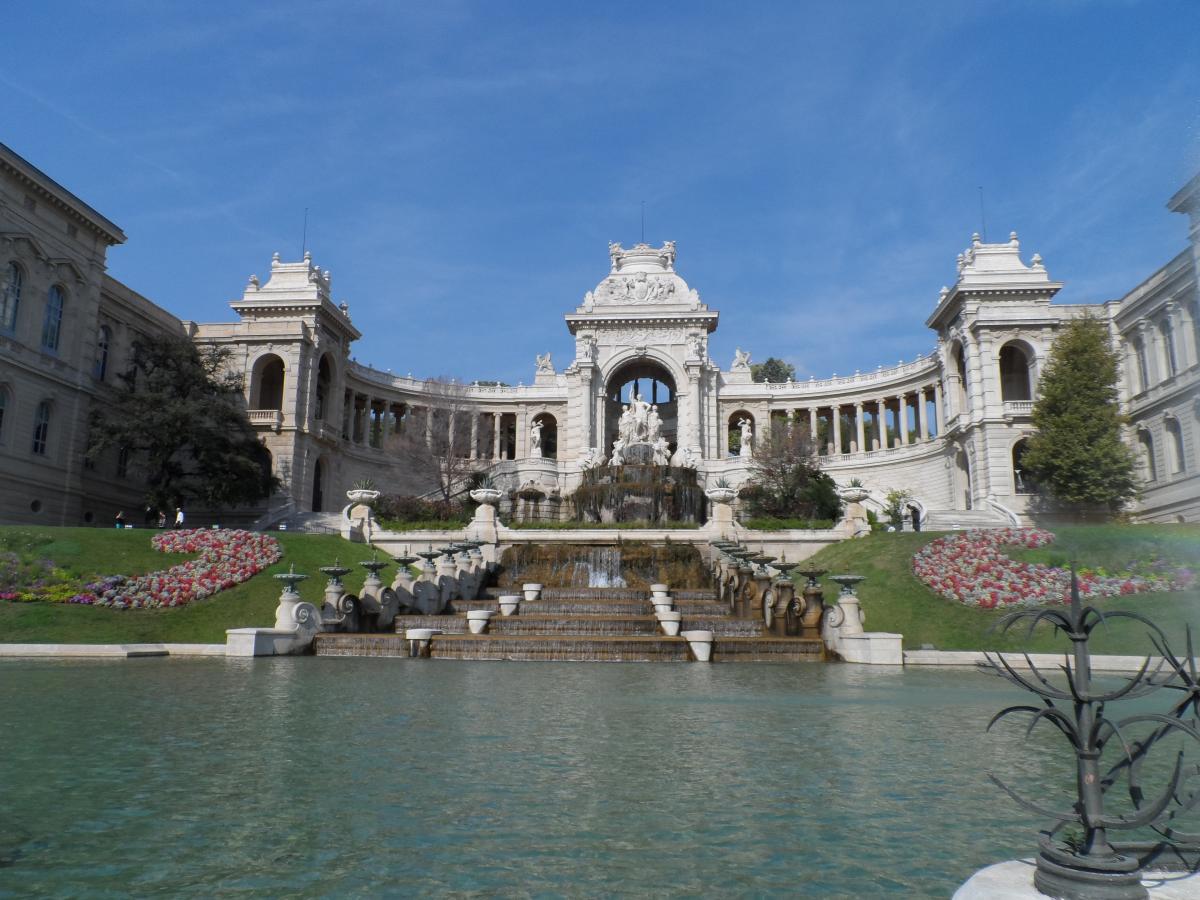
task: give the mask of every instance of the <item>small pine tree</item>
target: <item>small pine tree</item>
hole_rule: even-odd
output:
[[[1104,507],[1115,513],[1137,493],[1133,454],[1122,438],[1123,419],[1117,405],[1118,356],[1111,348],[1105,324],[1089,316],[1069,323],[1055,340],[1040,384],[1039,397],[1031,413],[1035,431],[1022,462],[1043,489],[1060,503],[1078,508]]]

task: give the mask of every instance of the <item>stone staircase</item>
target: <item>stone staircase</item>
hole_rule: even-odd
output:
[[[396,634],[317,634],[313,651],[320,656],[409,656],[409,643],[403,635],[408,628],[439,628],[430,645],[430,657],[443,659],[682,662],[692,659],[686,638],[664,636],[654,616],[649,593],[622,589],[547,589],[537,601],[522,602],[517,616],[500,616],[496,596],[507,591],[492,589],[485,599],[455,602],[455,614],[439,616],[400,616],[395,619]],[[714,632],[712,662],[755,661],[781,662],[818,661],[825,659],[824,643],[816,638],[765,635],[761,619],[736,618],[712,591],[679,591],[673,593],[674,607],[683,614],[681,631],[706,630]],[[465,612],[473,609],[495,610],[486,634],[469,634]]]

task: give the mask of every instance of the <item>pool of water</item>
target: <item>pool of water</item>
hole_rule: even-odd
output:
[[[892,671],[845,665],[627,665],[298,658],[269,660],[0,661],[0,895],[208,895],[237,892],[298,896],[371,896],[383,894],[537,895],[686,894],[946,897],[980,865],[1032,851],[1036,826],[985,780],[995,741],[982,733],[990,714],[1020,697],[998,680],[968,671]]]

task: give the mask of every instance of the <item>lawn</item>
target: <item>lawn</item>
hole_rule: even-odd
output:
[[[1003,635],[995,631],[996,624],[1005,614],[1004,610],[978,610],[938,596],[911,574],[911,556],[937,533],[887,533],[837,544],[820,551],[811,561],[835,574],[850,573],[867,577],[857,590],[866,614],[866,630],[903,633],[906,649],[916,649],[927,643],[944,650],[989,649],[1027,649],[1040,652],[1061,650],[1066,642],[1043,626],[1032,639],[1026,639],[1024,630]],[[1012,549],[1014,558],[1057,565],[1074,558],[1079,565],[1116,571],[1153,555],[1200,565],[1200,526],[1105,526],[1055,527],[1056,542],[1049,547],[1032,551]],[[1185,627],[1190,624],[1200,636],[1200,590],[1125,596],[1095,602],[1102,611],[1127,610],[1147,615],[1168,635],[1176,649],[1182,651]],[[1150,650],[1144,625],[1116,620],[1097,629],[1092,645],[1095,653],[1138,653]],[[832,602],[838,587],[826,579],[826,601]]]
[[[293,566],[310,577],[298,587],[303,598],[320,605],[326,580],[317,568],[332,564],[336,556],[357,570],[344,579],[350,593],[359,591],[366,574],[356,563],[370,558],[370,550],[334,535],[277,533],[284,554],[278,563],[238,586],[178,609],[118,610],[61,603],[13,603],[0,601],[0,643],[69,643],[193,642],[224,643],[226,628],[272,625],[281,585],[272,576]],[[150,547],[151,529],[33,528],[26,526],[0,526],[0,539],[25,532],[52,537],[37,549],[73,575],[87,579],[109,574],[133,575],[168,568],[187,555],[158,553]],[[385,570],[383,577],[388,580],[395,570]]]

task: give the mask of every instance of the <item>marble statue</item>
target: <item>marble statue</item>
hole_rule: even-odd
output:
[[[620,437],[614,442],[612,456],[610,462],[611,466],[619,466],[624,465],[624,450],[626,446],[625,440]]]
[[[535,420],[530,427],[530,457],[539,458],[543,457],[542,446],[542,431],[543,425],[541,421]]]
[[[735,354],[733,362],[731,366],[731,371],[746,370],[750,368],[750,353],[742,350],[740,348],[735,349]]]
[[[744,417],[739,420],[740,438],[739,457],[748,458],[752,456],[752,443],[753,437],[752,424],[749,418]]]
[[[653,442],[653,461],[655,465],[666,466],[670,464],[670,456],[669,445],[667,441],[664,437],[660,436]]]
[[[554,368],[551,359],[551,352],[536,355],[536,372],[539,374],[554,374]]]
[[[580,468],[584,471],[598,467],[604,463],[604,458],[597,447],[589,447],[584,450],[580,456],[579,461]]]
[[[661,427],[661,420],[659,414],[657,405],[652,405],[646,415],[646,438],[649,442],[656,443],[660,437]]]

